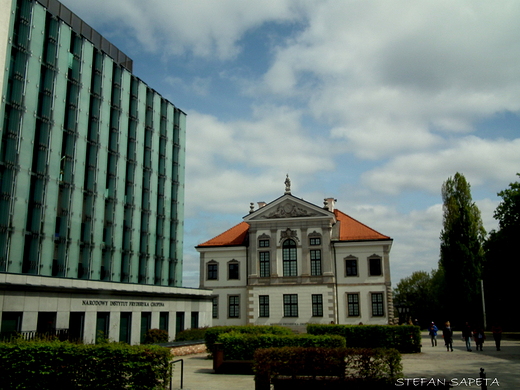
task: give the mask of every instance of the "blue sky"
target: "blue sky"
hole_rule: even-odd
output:
[[[391,257],[392,285],[415,271],[436,269],[439,255],[439,235],[442,228],[441,185],[458,171],[467,177],[487,231],[497,227],[492,214],[499,200],[495,194],[517,179],[520,166],[520,7],[519,1],[437,0],[426,1],[404,0],[247,0],[104,0],[61,0],[65,4],[134,60],[134,73],[188,114],[184,256],[184,287],[198,287],[199,259],[194,247],[240,222],[249,210],[249,202],[271,201],[283,194],[285,174],[291,175],[293,195],[322,206],[324,197],[336,197],[338,209],[394,239]]]

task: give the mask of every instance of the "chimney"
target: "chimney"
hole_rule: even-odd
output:
[[[257,202],[259,208],[261,208],[265,206],[266,206],[266,202]]]
[[[338,200],[334,198],[325,198],[324,201],[324,209],[326,209],[331,212],[333,212],[335,209],[335,202]]]

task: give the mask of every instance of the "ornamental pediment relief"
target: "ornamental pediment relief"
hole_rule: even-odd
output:
[[[307,217],[317,216],[317,213],[291,202],[287,202],[277,206],[276,209],[262,216],[267,219],[284,218]]]
[[[281,231],[280,238],[281,236],[280,241],[287,239],[294,239],[298,241],[300,241],[298,237],[297,236],[297,232],[296,230],[292,230],[289,228],[288,227],[285,231]]]
[[[311,203],[295,198],[290,195],[285,195],[283,198],[269,204],[263,204],[260,208],[255,211],[251,211],[249,216],[244,218],[245,221],[272,220],[288,218],[311,218],[322,217],[333,218],[332,213]]]

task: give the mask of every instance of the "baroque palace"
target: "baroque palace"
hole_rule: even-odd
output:
[[[249,214],[239,224],[196,247],[200,255],[200,288],[213,289],[214,294],[212,316],[214,325],[276,324],[288,326],[297,329],[308,323],[367,324],[393,324],[393,307],[392,302],[389,258],[392,242],[390,237],[380,233],[335,208],[335,198],[325,199],[324,206],[320,207],[291,195],[290,178],[286,178],[285,194],[269,203],[260,202],[256,211],[252,202]]]

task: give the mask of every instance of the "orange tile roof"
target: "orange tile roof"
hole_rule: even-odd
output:
[[[342,212],[336,209],[334,213],[338,222],[340,223],[339,236],[339,241],[352,241],[375,240],[392,240],[389,236],[384,235],[367,226]],[[241,222],[223,233],[197,246],[198,247],[240,246],[246,244],[247,233],[250,226],[247,222]]]
[[[349,241],[372,240],[387,240],[391,239],[390,237],[382,234],[376,231],[351,217],[336,209],[334,212],[337,220],[340,224],[339,241]]]
[[[237,246],[244,245],[250,225],[246,222],[242,222],[237,225],[233,227],[221,234],[197,246],[198,247],[228,246]]]

